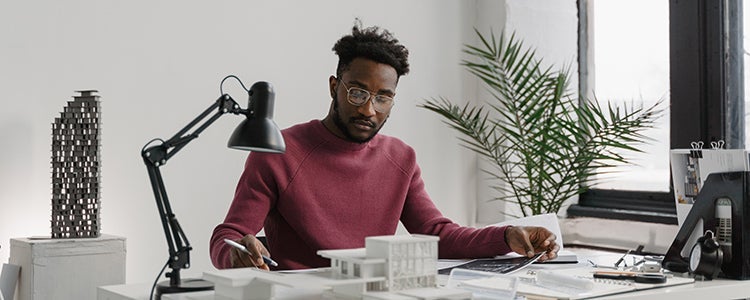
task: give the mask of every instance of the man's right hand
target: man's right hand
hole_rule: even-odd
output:
[[[267,270],[270,270],[268,265],[263,261],[261,254],[270,257],[270,254],[263,244],[253,235],[246,235],[241,239],[235,241],[242,245],[244,245],[251,254],[248,254],[234,247],[227,245],[230,249],[230,260],[232,268],[255,267]]]

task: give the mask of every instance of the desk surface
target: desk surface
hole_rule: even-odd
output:
[[[715,279],[710,281],[698,281],[688,284],[636,291],[620,294],[606,296],[595,298],[598,299],[648,299],[671,300],[702,299],[739,299],[750,298],[750,280],[744,280]],[[616,253],[597,250],[585,249],[569,249],[579,255],[579,264],[587,264],[589,259],[595,263],[601,265],[612,265],[623,255],[620,253]],[[628,261],[628,265],[632,265],[632,261]]]
[[[695,299],[731,299],[750,298],[750,280],[745,281],[721,279],[717,279],[710,281],[698,281],[694,283],[631,292],[601,297],[596,299],[672,299],[676,300]],[[99,287],[98,300],[121,300],[125,299],[132,300],[136,299],[141,300],[147,299],[152,284],[144,283],[136,284]],[[623,254],[586,249],[573,249],[565,248],[579,255],[579,265],[559,265],[562,267],[589,266],[588,259],[599,265],[613,265]],[[320,291],[293,290],[288,288],[278,287],[275,299],[334,299],[331,294],[321,296]],[[169,300],[214,300],[212,291],[191,294],[167,295],[162,299]],[[534,264],[528,268],[534,268]],[[629,266],[633,263],[628,261]]]

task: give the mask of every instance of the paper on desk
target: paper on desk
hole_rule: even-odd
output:
[[[563,249],[563,243],[561,231],[557,215],[553,213],[548,214],[536,215],[498,223],[487,226],[504,226],[508,225],[519,226],[537,226],[544,227],[551,231],[556,237],[556,242],[559,246],[561,252]]]
[[[439,259],[437,263],[437,269],[440,270],[442,269],[455,267],[459,265],[461,265],[471,260],[469,259]]]
[[[634,283],[633,281],[627,280],[601,279],[593,278],[593,268],[589,267],[582,267],[578,268],[569,268],[554,270],[546,270],[561,276],[567,276],[591,281],[593,285],[590,289],[571,289],[560,284],[538,283],[538,274],[527,273],[518,275],[520,279],[517,292],[519,295],[523,295],[528,299],[587,299],[589,298],[634,291],[686,284],[694,282],[693,278],[669,277],[665,283],[655,284]]]

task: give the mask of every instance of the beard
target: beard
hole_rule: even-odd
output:
[[[346,125],[346,123],[342,118],[339,112],[339,104],[336,100],[336,95],[334,95],[333,100],[333,121],[337,128],[343,133],[346,138],[346,140],[357,143],[366,143],[375,137],[387,120],[387,117],[383,122],[383,123],[376,127],[375,131],[369,136],[363,139],[362,138],[358,138],[351,134],[351,133]],[[350,118],[349,123],[350,123],[356,118]]]

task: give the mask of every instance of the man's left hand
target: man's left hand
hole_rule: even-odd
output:
[[[542,261],[550,260],[556,258],[560,247],[555,243],[556,238],[555,234],[543,227],[525,226],[509,226],[505,231],[505,238],[506,242],[512,251],[525,256],[531,257],[540,252],[545,252],[545,254],[541,256],[539,260]]]

